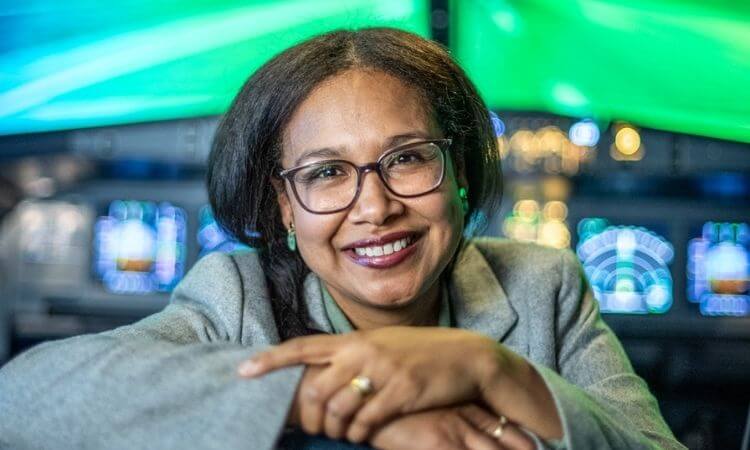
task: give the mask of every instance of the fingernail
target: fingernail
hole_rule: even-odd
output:
[[[255,361],[249,360],[244,362],[239,366],[238,371],[239,375],[244,376],[249,376],[247,377],[253,376],[259,373],[260,369],[260,365]]]

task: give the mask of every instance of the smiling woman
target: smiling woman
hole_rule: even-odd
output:
[[[246,83],[219,127],[209,164],[208,185],[212,206],[221,225],[258,251],[204,257],[176,289],[170,305],[160,313],[119,330],[41,345],[10,362],[0,373],[0,443],[15,448],[269,448],[292,445],[284,436],[287,428],[384,449],[682,448],[667,428],[647,387],[634,373],[617,339],[603,322],[577,261],[571,253],[503,240],[468,238],[469,223],[479,210],[489,214],[500,197],[498,154],[488,111],[471,82],[440,45],[392,28],[327,33],[287,49],[259,69]],[[18,418],[33,417],[33,427],[21,426]],[[74,416],[72,408],[88,411]]]

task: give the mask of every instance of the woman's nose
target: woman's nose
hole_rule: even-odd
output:
[[[357,222],[364,222],[376,225],[383,225],[390,219],[403,213],[405,208],[403,203],[389,191],[377,173],[373,172],[368,172],[363,174],[362,186],[359,195],[351,209],[349,215],[350,220]]]

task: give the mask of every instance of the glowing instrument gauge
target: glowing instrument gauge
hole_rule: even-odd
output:
[[[108,291],[119,294],[142,294],[170,291],[181,279],[185,268],[186,238],[186,215],[184,210],[166,202],[158,203],[147,201],[125,200],[116,200],[111,202],[105,215],[98,218],[95,224],[94,245],[94,269],[96,276]]]
[[[606,220],[599,218],[581,220],[578,227],[579,241],[577,252],[602,312],[625,313],[663,313],[669,310],[673,301],[673,283],[669,268],[674,256],[673,246],[661,236],[642,227],[626,226],[611,226]]]
[[[689,301],[700,304],[700,314],[712,316],[719,315],[744,316],[750,315],[750,227],[745,223],[720,223],[708,222],[703,225],[701,237],[690,240],[688,246],[687,276],[688,282],[687,297]]]

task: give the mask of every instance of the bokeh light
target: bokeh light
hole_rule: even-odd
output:
[[[615,139],[615,146],[618,152],[626,156],[632,156],[637,153],[641,146],[641,137],[637,130],[629,126],[623,126],[616,132]]]
[[[589,119],[585,119],[575,123],[570,127],[569,134],[569,138],[572,143],[579,146],[587,146],[591,147],[598,144],[600,137],[600,131],[596,123]]]

